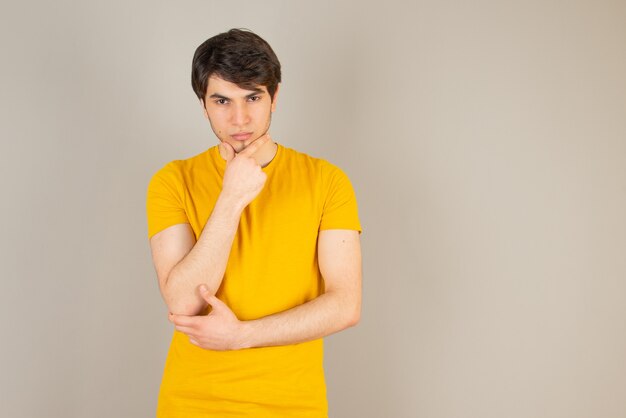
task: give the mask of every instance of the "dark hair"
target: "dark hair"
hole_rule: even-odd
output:
[[[236,84],[241,88],[251,90],[260,86],[266,86],[269,94],[273,100],[276,89],[281,80],[281,66],[273,50],[267,42],[251,31],[244,29],[232,29],[227,32],[218,34],[202,43],[195,51],[192,63],[192,87],[197,97],[204,102],[209,79],[213,74],[225,80]]]

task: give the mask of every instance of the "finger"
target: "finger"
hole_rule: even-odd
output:
[[[239,152],[238,156],[239,155],[251,156],[252,155],[261,147],[270,140],[270,138],[269,134],[265,134],[255,140],[246,147],[243,151]]]
[[[219,145],[223,152],[222,154],[225,158],[226,161],[229,162],[235,157],[235,153],[234,149],[229,143],[223,142]]]
[[[208,303],[208,297],[212,295],[211,294],[209,291],[207,286],[203,284],[198,287],[198,289],[200,294],[202,298],[206,300]]]
[[[195,333],[195,329],[190,327],[180,326],[175,326],[175,329],[179,331],[188,335],[194,334]]]
[[[194,339],[190,337],[189,339],[190,343],[195,344],[193,345],[199,346],[199,343]]]
[[[226,304],[214,295],[208,295],[206,298],[207,302],[210,304],[213,309],[214,310],[218,309],[223,310],[221,309],[226,309],[230,310]]]
[[[172,314],[171,317],[171,322],[178,326],[195,327],[196,323],[196,317],[192,316],[182,315],[178,315]]]
[[[221,309],[225,307],[228,309],[227,305],[209,291],[207,286],[203,284],[199,286],[199,290],[202,296],[211,306],[213,310],[217,309]]]

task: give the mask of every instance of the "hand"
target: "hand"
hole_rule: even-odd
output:
[[[184,333],[188,336],[191,343],[203,349],[218,350],[233,350],[245,348],[243,344],[240,340],[242,336],[242,323],[227,305],[209,292],[206,286],[202,285],[199,290],[202,296],[212,307],[211,312],[207,315],[192,316],[169,314],[169,318],[170,322],[174,323],[177,330]]]
[[[232,146],[224,141],[220,145],[227,163],[224,175],[222,191],[225,195],[233,198],[245,207],[261,192],[266,180],[266,174],[262,171],[261,167],[253,157],[254,153],[270,140],[269,134],[265,134],[251,143],[241,152],[236,155]]]

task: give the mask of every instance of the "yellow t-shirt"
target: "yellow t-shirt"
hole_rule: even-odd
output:
[[[279,145],[275,157],[263,170],[268,176],[263,190],[243,211],[233,244],[222,283],[216,295],[229,306],[240,320],[251,320],[289,309],[311,300],[323,293],[324,285],[317,263],[317,240],[319,231],[326,229],[351,229],[361,231],[354,192],[348,177],[335,165]],[[256,348],[233,351],[215,351],[202,349],[190,343],[186,335],[175,330],[167,357],[158,400],[157,417],[327,417],[326,391],[323,368],[323,339],[286,346]],[[189,223],[198,239],[220,192],[226,163],[220,155],[219,148],[215,146],[189,159],[172,161],[157,172],[151,179],[147,193],[148,237],[170,226],[182,223]]]

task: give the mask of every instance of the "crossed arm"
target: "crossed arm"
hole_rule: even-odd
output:
[[[170,314],[170,320],[176,325],[176,329],[188,335],[191,343],[203,348],[217,350],[231,350],[245,348],[294,344],[319,338],[332,334],[354,325],[359,321],[361,305],[361,255],[358,231],[349,230],[329,230],[320,232],[318,240],[318,255],[319,265],[325,284],[325,292],[317,298],[288,310],[251,321],[240,321],[225,304],[214,296],[214,289],[220,286],[217,282],[206,284],[200,278],[209,276],[187,274],[174,277],[169,280],[181,280],[177,288],[171,282],[169,286],[161,287],[165,300],[177,307],[189,307],[189,311],[182,314]],[[171,227],[164,231],[166,235],[178,235],[180,241],[193,242],[193,236],[180,239],[191,231],[187,223]],[[204,309],[208,303],[212,309],[208,315],[197,315],[190,311]],[[196,251],[197,253],[210,247],[203,246]],[[190,262],[190,267],[199,267],[196,263]],[[173,288],[177,295],[168,294]],[[189,253],[193,258],[195,246]],[[195,305],[201,298],[205,303]],[[186,288],[190,291],[187,294],[181,291]],[[160,240],[157,233],[153,239]],[[159,254],[155,258],[155,266]]]
[[[200,285],[207,286],[209,294],[215,294],[219,288],[223,277],[234,237],[243,208],[242,205],[222,194],[217,200],[212,213],[207,221],[197,242],[190,225],[186,223],[174,225],[154,235],[150,240],[152,255],[161,293],[170,313],[182,315],[198,315],[207,307],[206,295],[198,290]]]
[[[263,187],[266,177],[254,157],[254,153],[270,141],[266,134],[235,155],[233,147],[224,143],[219,146],[227,161],[223,182],[223,188],[197,242],[189,224],[174,225],[154,235],[150,242],[160,290],[170,312],[169,318],[178,330],[188,335],[191,343],[207,349],[222,350],[293,344],[320,338],[356,324],[360,318],[361,296],[361,254],[358,230],[323,230],[318,234],[318,264],[325,283],[325,293],[308,302],[288,310],[251,321],[240,321],[227,305],[214,296],[221,284],[242,211]],[[209,304],[212,309],[208,315],[200,315]]]

